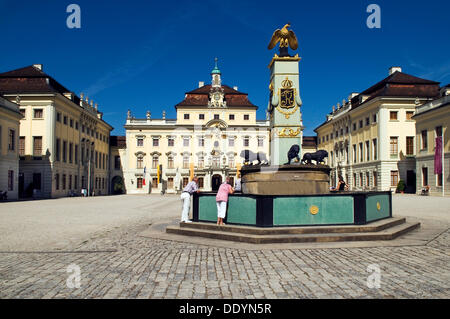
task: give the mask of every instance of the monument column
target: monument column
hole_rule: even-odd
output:
[[[287,24],[284,28],[275,32],[269,45],[269,49],[273,48],[277,42],[280,42],[280,55],[275,54],[269,66],[271,72],[269,90],[270,88],[270,98],[268,110],[270,118],[270,143],[271,165],[282,165],[288,162],[287,153],[293,145],[298,145],[299,149],[299,156],[301,157],[301,150],[303,131],[302,118],[300,109],[302,102],[300,95],[299,80],[299,62],[301,59],[298,55],[290,56],[288,52],[288,46],[295,50],[298,46],[294,32],[286,29],[291,26]]]

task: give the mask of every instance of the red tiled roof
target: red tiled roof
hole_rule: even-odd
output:
[[[389,96],[408,97],[431,98],[437,97],[439,93],[439,82],[432,81],[420,78],[401,72],[394,72],[394,73],[364,91],[358,95],[351,99],[352,110],[360,105],[360,96],[364,95],[369,97],[365,101],[372,99],[378,96]]]
[[[23,93],[69,93],[70,91],[50,76],[33,66],[26,67],[6,72],[0,74],[0,93],[6,94]]]
[[[183,106],[207,106],[209,99],[209,94],[211,90],[211,85],[206,85],[186,93],[186,98],[174,107]],[[223,91],[225,95],[224,98],[228,106],[237,107],[252,107],[257,108],[248,98],[248,94],[240,92],[226,85],[222,85]]]

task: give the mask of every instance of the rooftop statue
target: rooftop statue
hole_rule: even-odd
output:
[[[270,42],[268,46],[269,50],[273,49],[279,41],[280,52],[280,56],[288,56],[288,47],[295,51],[298,47],[298,42],[297,38],[295,34],[292,30],[288,30],[290,27],[290,22],[281,29],[277,29],[273,34]]]

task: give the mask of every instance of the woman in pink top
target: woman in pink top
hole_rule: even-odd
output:
[[[222,183],[218,190],[216,197],[217,209],[218,216],[217,225],[224,225],[223,220],[225,218],[227,205],[228,197],[229,194],[233,194],[234,193],[234,189],[229,183],[229,177],[227,177],[225,183]]]

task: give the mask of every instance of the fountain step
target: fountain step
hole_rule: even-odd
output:
[[[180,227],[183,228],[218,231],[259,235],[293,234],[312,234],[335,233],[353,233],[378,232],[388,228],[402,224],[406,222],[406,218],[388,218],[365,225],[353,225],[331,226],[323,226],[283,227],[274,227],[266,228],[247,226],[241,226],[228,224],[224,226],[219,226],[213,223],[198,222],[186,223],[180,223]]]
[[[319,233],[289,233],[267,234],[263,235],[259,234],[240,233],[227,231],[228,225],[217,229],[204,229],[192,227],[185,227],[186,225],[169,226],[165,229],[167,233],[182,235],[199,237],[222,240],[259,244],[280,243],[320,242],[366,241],[392,240],[408,232],[420,227],[420,223],[410,223],[404,222],[379,231],[365,232],[353,232],[341,233],[337,232]],[[349,226],[340,226],[344,228]]]

